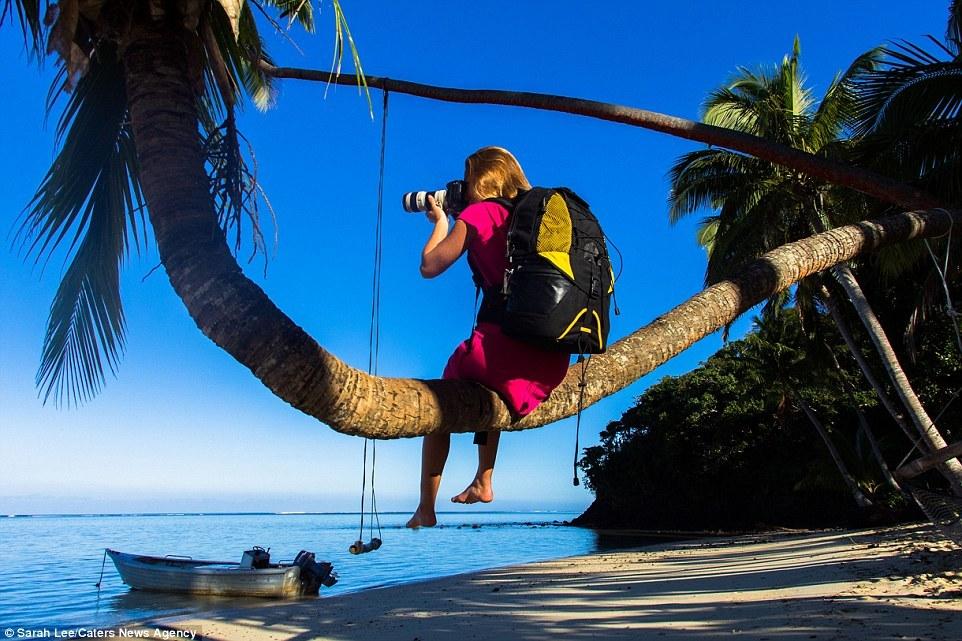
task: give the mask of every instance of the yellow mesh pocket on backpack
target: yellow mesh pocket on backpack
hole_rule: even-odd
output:
[[[555,192],[548,200],[538,233],[536,251],[574,281],[574,276],[570,261],[570,252],[572,236],[572,226],[570,214],[563,197]]]

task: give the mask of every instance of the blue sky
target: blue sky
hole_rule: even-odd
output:
[[[153,247],[129,260],[122,282],[128,329],[127,350],[118,374],[94,401],[70,411],[42,405],[33,383],[49,306],[64,258],[58,255],[44,272],[19,256],[12,243],[16,220],[52,160],[54,117],[45,125],[43,105],[53,68],[30,63],[16,29],[0,29],[5,93],[0,121],[0,197],[5,245],[0,254],[0,451],[3,462],[0,513],[258,510],[351,510],[359,500],[363,440],[341,435],[286,405],[198,331],[171,289]],[[704,96],[739,67],[776,63],[801,37],[803,64],[818,94],[856,55],[887,40],[944,34],[947,1],[878,1],[619,3],[552,2],[388,3],[343,1],[367,73],[446,86],[526,90],[609,101],[695,119]],[[416,266],[429,228],[424,218],[403,213],[398,202],[403,191],[437,187],[461,174],[464,157],[483,145],[498,144],[514,150],[533,183],[570,185],[588,200],[625,258],[611,337],[621,338],[700,290],[705,260],[693,238],[695,219],[670,227],[666,221],[667,170],[675,157],[698,146],[643,130],[571,116],[505,107],[440,103],[392,94],[386,159],[380,373],[389,376],[437,377],[452,349],[470,328],[474,291],[463,263],[434,281],[421,280]],[[372,92],[378,118],[373,122],[356,90],[288,80],[279,83],[276,106],[265,114],[248,105],[240,123],[255,149],[260,179],[276,211],[278,243],[264,278],[261,258],[244,267],[282,309],[326,347],[354,366],[366,368],[381,96]],[[575,422],[566,420],[548,427],[505,436],[495,476],[497,499],[490,509],[584,509],[592,495],[570,484]],[[378,503],[383,510],[411,510],[416,502],[420,441],[402,439],[378,444]],[[721,345],[718,335],[708,338],[631,387],[587,409],[582,420],[582,447],[597,443],[597,434],[655,380],[691,370]],[[272,35],[272,52],[278,64],[329,69],[334,13],[322,2],[315,36],[291,30],[301,52]],[[469,435],[455,437],[441,492],[442,503],[470,480],[476,463]]]

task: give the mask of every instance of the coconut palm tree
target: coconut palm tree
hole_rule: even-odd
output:
[[[537,413],[515,422],[498,396],[470,382],[391,379],[369,376],[329,354],[271,302],[259,287],[244,276],[230,248],[242,217],[250,215],[251,184],[229,114],[242,86],[257,99],[269,98],[268,62],[251,18],[251,3],[240,0],[196,0],[174,3],[157,0],[61,0],[48,15],[49,39],[59,56],[64,87],[73,88],[60,123],[64,146],[27,213],[24,235],[30,248],[41,256],[64,240],[76,249],[92,245],[80,258],[72,283],[65,283],[54,307],[40,381],[53,396],[83,400],[98,389],[105,368],[115,368],[122,348],[123,321],[113,275],[129,247],[146,236],[140,216],[146,212],[165,272],[198,328],[286,402],[342,432],[384,438],[421,435],[440,430],[521,429],[543,425],[574,413],[580,405],[576,371]],[[623,340],[594,362],[584,398],[589,404],[624,387],[762,299],[799,278],[890,242],[945,232],[949,220],[925,211],[835,230],[772,253],[734,279],[711,288]],[[935,199],[880,177],[748,135],[636,109],[551,96],[507,92],[479,92],[472,99],[592,115],[754,153],[901,203],[905,208],[937,206]],[[20,22],[28,43],[39,53],[43,49],[44,21],[38,0],[3,0],[2,18]],[[310,27],[309,3],[298,0],[264,2],[283,14]],[[88,133],[84,126],[105,114],[111,116]],[[393,88],[421,91],[414,84],[394,81]],[[75,154],[83,149],[89,171]],[[438,95],[450,95],[451,90],[431,89]],[[100,112],[108,98],[113,109]]]
[[[944,42],[930,36],[928,44],[894,43],[884,48],[878,66],[853,77],[853,87],[857,100],[854,130],[859,137],[856,161],[877,170],[923,187],[950,205],[962,202],[962,45],[962,0],[950,2],[948,23]],[[962,277],[962,269],[957,262],[939,265],[934,264],[935,253],[962,251],[959,235],[953,234],[930,247],[918,242],[901,246],[898,252],[888,249],[898,267],[915,275],[920,284],[906,334],[912,339],[917,320],[945,303],[948,290],[943,282]],[[962,334],[958,317],[954,317],[958,345],[962,350]]]
[[[56,51],[59,63],[48,109],[63,92],[68,97],[56,131],[61,149],[24,214],[19,237],[36,260],[46,260],[61,244],[69,244],[70,261],[51,308],[37,380],[46,398],[72,405],[90,398],[103,385],[105,369],[116,371],[124,343],[124,313],[119,291],[119,273],[129,251],[147,243],[142,169],[134,132],[139,127],[152,136],[176,135],[194,151],[190,161],[207,167],[204,176],[193,179],[197,199],[213,209],[222,232],[232,234],[236,251],[243,217],[251,220],[255,251],[264,245],[258,224],[256,184],[242,154],[243,139],[235,125],[234,106],[243,90],[262,108],[269,104],[271,79],[253,63],[267,58],[248,3],[186,2],[179,13],[171,16],[167,3],[66,0],[46,6],[46,16],[42,18],[40,2],[3,2],[3,19],[18,17],[33,53]],[[159,48],[158,29],[172,35],[165,49],[183,48],[186,58],[181,69],[185,85],[163,101],[155,93],[146,97],[136,65],[153,64],[170,51],[144,54],[143,43]],[[312,3],[293,0],[266,1],[309,31],[313,29]],[[149,128],[134,115],[147,109],[155,112],[166,104],[172,108]],[[178,130],[177,114],[183,117],[183,131]],[[44,44],[44,25],[51,25]]]
[[[674,222],[708,205],[718,212],[702,220],[697,239],[708,250],[707,283],[717,282],[749,260],[777,246],[827,228],[842,220],[843,209],[831,209],[832,195],[830,187],[798,172],[726,150],[707,149],[685,154],[672,166],[669,217]],[[817,105],[800,68],[800,44],[796,37],[792,53],[776,69],[755,71],[742,68],[731,82],[711,93],[705,104],[703,121],[743,131],[824,156],[839,155],[842,145],[840,138],[856,109],[849,78],[871,71],[880,52],[873,50],[858,58],[844,75],[836,78]],[[932,451],[945,446],[945,442],[914,392],[884,332],[866,300],[850,267],[840,264],[832,269],[863,321],[893,383],[918,432]],[[817,279],[799,282],[796,298],[801,313],[810,317],[822,283]],[[952,459],[945,470],[955,488],[962,492],[962,464]],[[783,299],[770,300],[770,307],[780,309]]]
[[[962,41],[962,0],[951,0],[944,42],[932,37],[926,45],[900,42],[884,47],[878,65],[854,77],[857,106],[854,133],[860,138],[859,161],[902,180],[923,186],[949,204],[962,203]]]

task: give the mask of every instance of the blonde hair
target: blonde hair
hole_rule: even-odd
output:
[[[530,190],[531,186],[516,158],[504,148],[492,146],[479,149],[465,160],[465,181],[468,187],[468,201],[475,202],[490,198],[514,198],[520,190]]]

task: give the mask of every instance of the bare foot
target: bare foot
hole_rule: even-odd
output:
[[[494,500],[493,487],[489,484],[484,484],[476,478],[463,492],[451,498],[451,501],[455,503],[472,504],[480,502],[485,503],[489,503]]]
[[[406,528],[416,529],[422,527],[435,527],[437,520],[434,510],[427,510],[420,506],[419,506],[413,515],[406,524]]]

